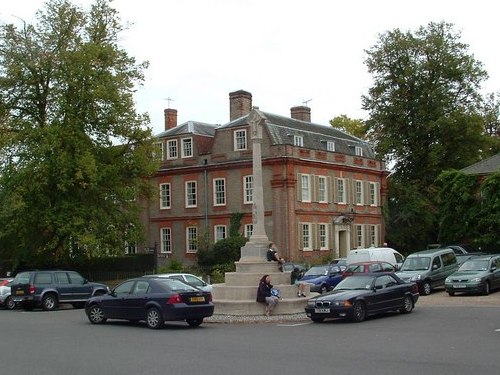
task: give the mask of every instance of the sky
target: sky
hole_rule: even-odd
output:
[[[130,27],[122,35],[119,45],[138,61],[150,61],[143,86],[139,87],[135,97],[138,112],[149,114],[154,135],[164,131],[164,108],[175,108],[178,112],[178,125],[190,120],[222,125],[229,121],[229,92],[244,90],[252,94],[253,105],[264,111],[290,117],[290,107],[305,105],[311,107],[311,122],[327,125],[333,117],[343,115],[357,119],[366,119],[369,114],[361,109],[361,97],[373,83],[365,65],[366,51],[376,44],[380,34],[398,28],[404,31],[414,31],[430,22],[448,22],[454,24],[454,29],[462,34],[461,41],[469,45],[469,51],[483,66],[490,76],[483,86],[483,93],[500,92],[500,51],[498,39],[500,32],[496,0],[425,0],[415,1],[393,0],[353,0],[347,1],[319,0],[114,0],[111,5],[117,9],[123,23],[130,23]],[[0,0],[0,23],[35,22],[35,11],[43,8],[44,0]],[[73,3],[87,8],[92,0],[74,0]]]

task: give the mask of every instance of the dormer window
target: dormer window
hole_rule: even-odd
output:
[[[167,159],[177,159],[178,157],[178,151],[177,140],[175,139],[173,140],[171,140],[167,141]]]
[[[303,136],[295,135],[294,136],[294,145],[296,146],[303,147]]]
[[[155,148],[153,153],[154,159],[159,160],[163,160],[163,142],[157,142],[154,144]]]
[[[182,139],[182,158],[192,157],[193,155],[192,138],[186,138]]]
[[[247,141],[246,132],[245,128],[240,130],[236,130],[234,133],[234,150],[237,151],[246,150],[247,148]]]
[[[355,155],[358,156],[363,156],[363,151],[362,147],[358,146],[355,146]]]
[[[334,152],[335,152],[335,142],[331,141],[327,141],[326,146],[327,147],[327,151]]]

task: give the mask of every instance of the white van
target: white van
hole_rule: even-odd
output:
[[[372,247],[368,248],[361,248],[352,250],[347,254],[346,262],[348,265],[354,263],[370,261],[384,261],[390,263],[398,269],[402,266],[404,259],[403,255],[391,248],[385,247]]]

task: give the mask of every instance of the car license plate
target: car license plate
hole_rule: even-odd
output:
[[[315,311],[315,313],[330,313],[330,309],[328,308],[316,308]]]
[[[16,295],[24,295],[24,291],[22,290],[17,290],[16,293]]]
[[[452,287],[456,288],[466,288],[466,285],[462,284],[457,284]]]
[[[204,302],[205,300],[205,298],[203,297],[190,297],[190,302]]]

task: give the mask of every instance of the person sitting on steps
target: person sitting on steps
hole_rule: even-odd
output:
[[[305,283],[298,281],[302,278],[303,274],[304,273],[300,271],[299,268],[295,267],[292,271],[290,276],[292,285],[297,285],[298,289],[297,296],[300,297],[306,297],[305,291],[305,287],[306,287]]]
[[[269,245],[269,247],[266,256],[267,257],[267,261],[274,261],[278,262],[280,266],[280,270],[282,270],[282,266],[285,261],[283,258],[281,258],[276,250],[275,244],[272,241]]]
[[[257,291],[257,296],[256,301],[262,303],[266,305],[265,313],[266,317],[270,315],[278,303],[280,297],[272,295],[271,290],[274,287],[271,283],[271,278],[269,274],[266,274],[260,279],[259,284]]]

